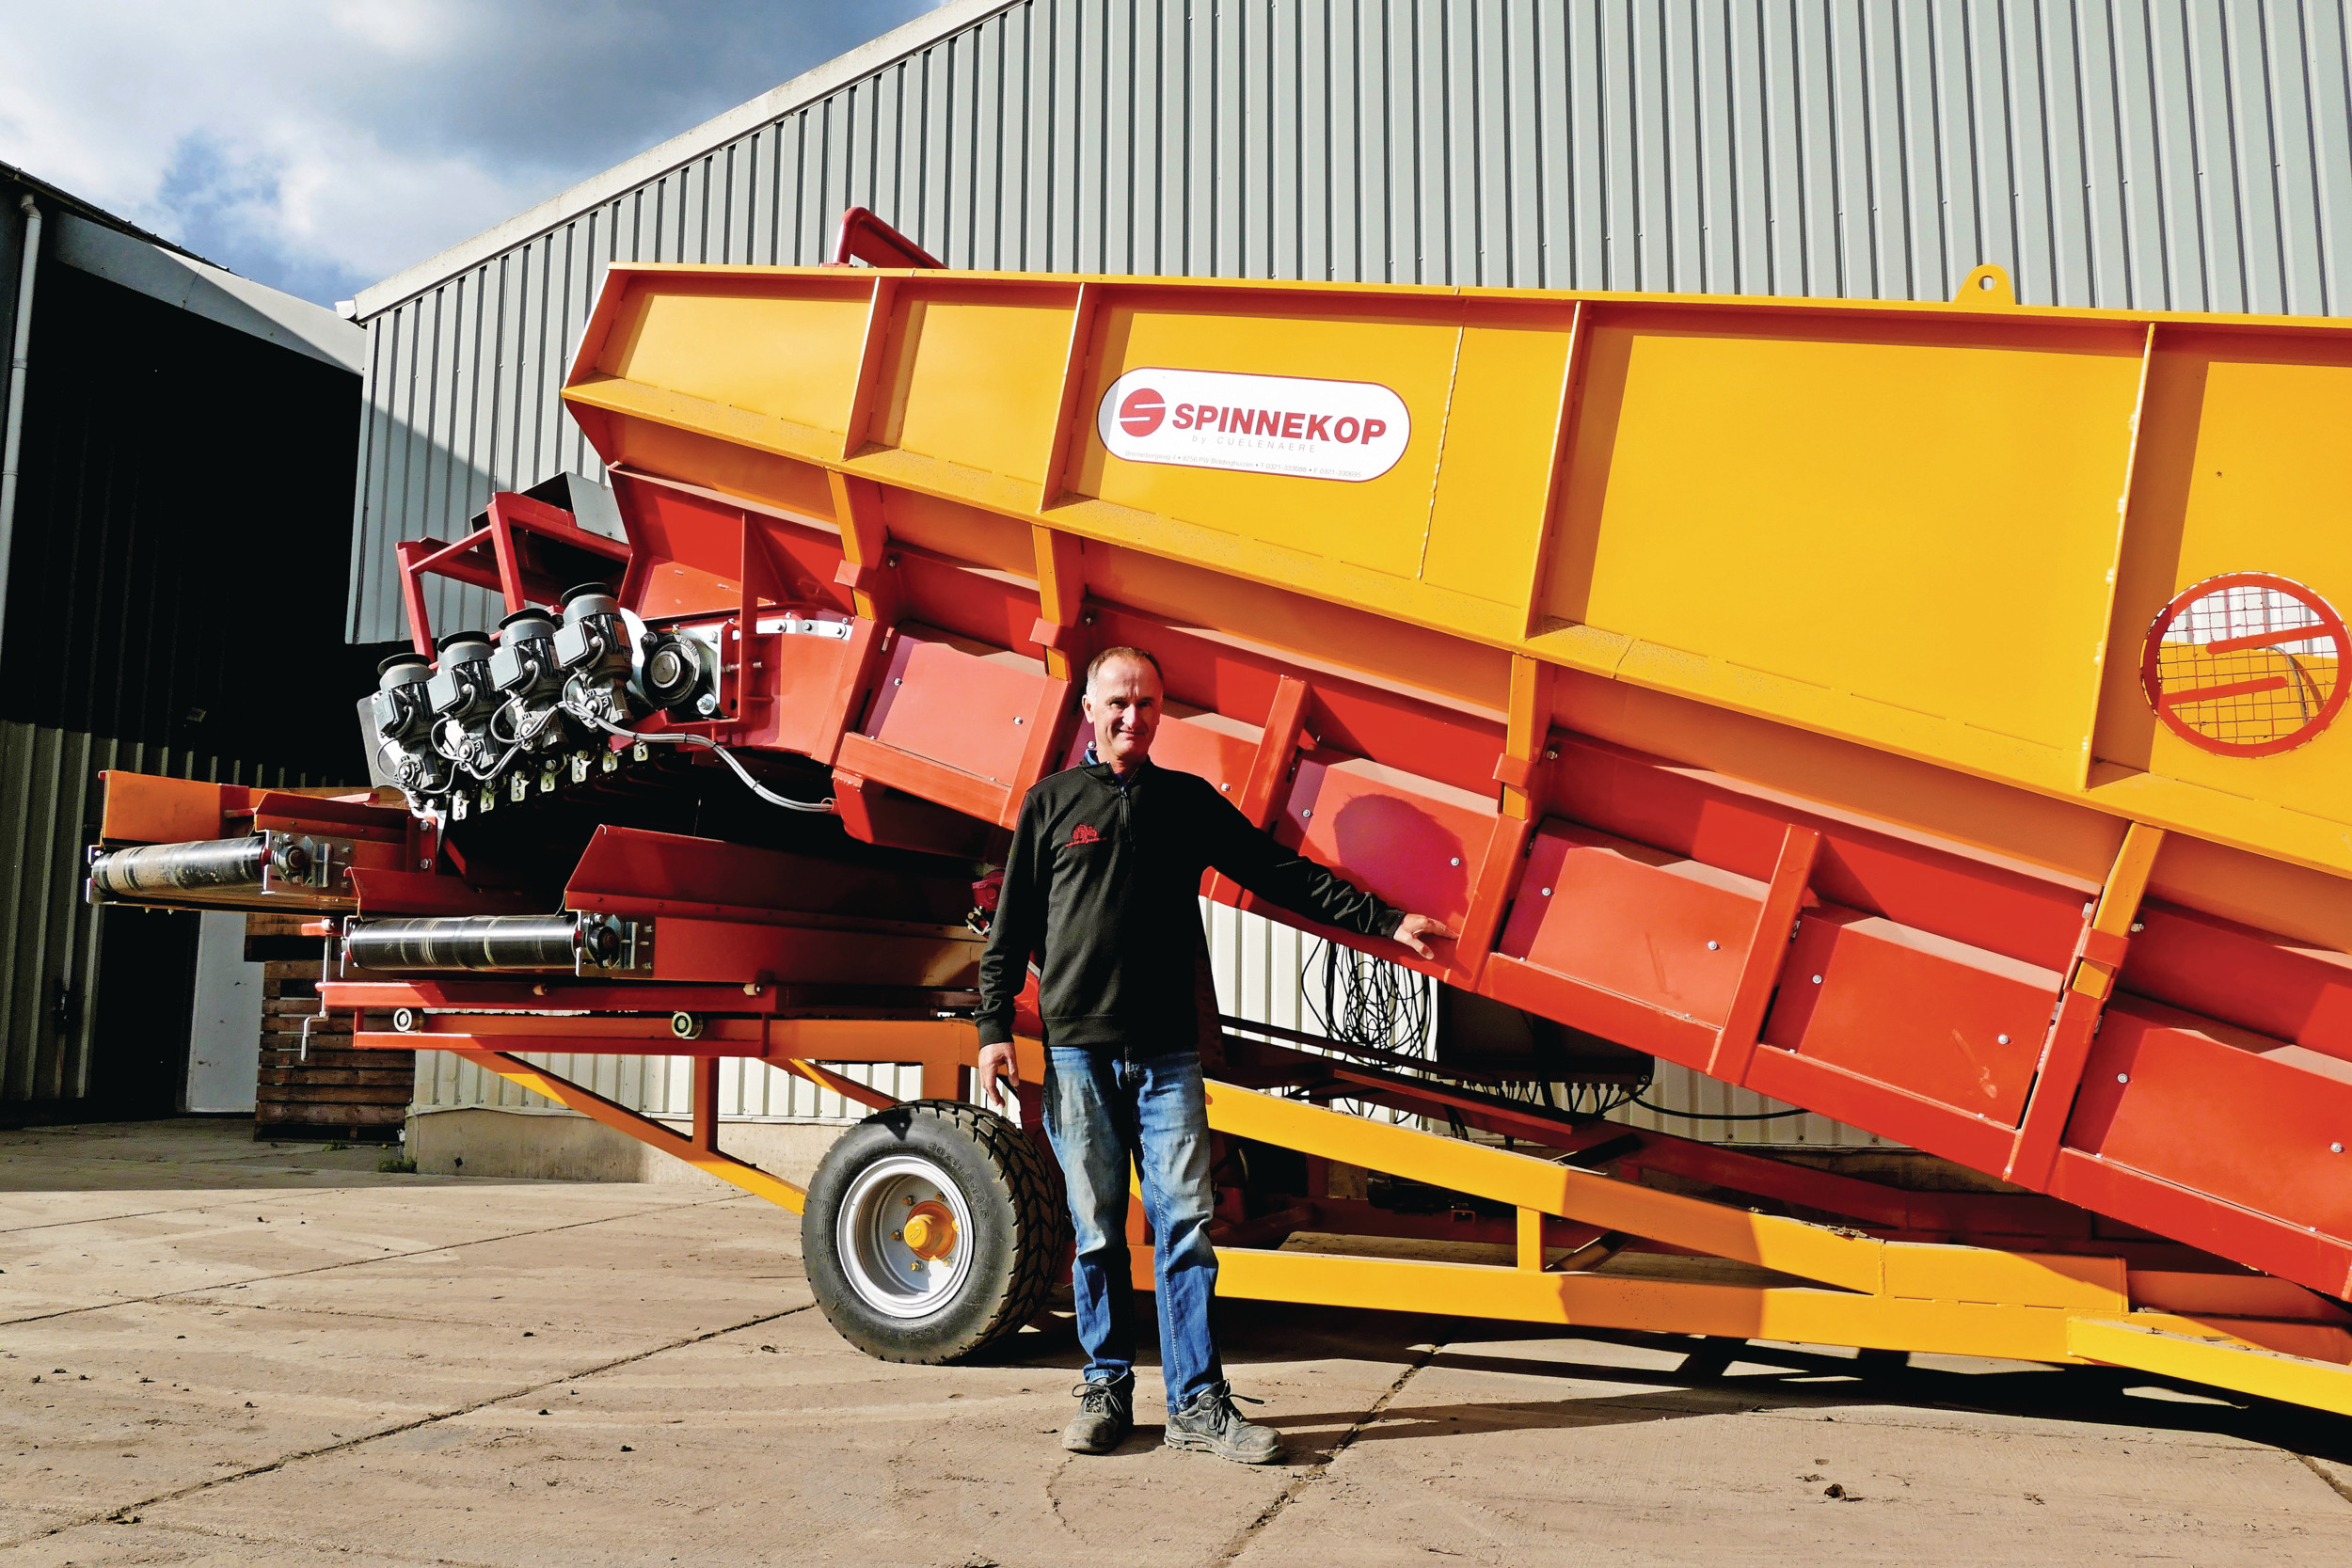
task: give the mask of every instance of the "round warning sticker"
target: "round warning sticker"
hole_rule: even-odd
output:
[[[2181,593],[2157,615],[2144,641],[2141,672],[2143,692],[2167,727],[2195,746],[2216,754],[2254,757],[2284,752],[2312,740],[2333,720],[2346,698],[2342,666],[2351,639],[2339,614],[2312,590],[2291,579],[2267,574],[2243,573],[2211,578]]]
[[[1397,463],[1410,439],[1410,417],[1397,393],[1377,384],[1152,367],[1125,372],[1105,391],[1098,410],[1098,433],[1109,452],[1128,461],[1361,483],[1381,476]]]

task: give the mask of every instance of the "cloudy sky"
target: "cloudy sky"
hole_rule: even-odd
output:
[[[235,271],[324,304],[340,299],[933,8],[938,0],[9,0],[0,6],[0,158]]]

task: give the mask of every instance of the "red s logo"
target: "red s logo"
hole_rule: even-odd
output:
[[[1148,387],[1132,391],[1120,405],[1120,418],[1121,427],[1129,436],[1139,438],[1150,436],[1160,426],[1166,411],[1165,403],[1160,393]]]
[[[1080,824],[1073,831],[1069,841],[1070,847],[1099,842],[1100,835],[1091,825]]]

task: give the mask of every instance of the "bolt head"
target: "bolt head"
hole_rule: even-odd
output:
[[[1450,858],[1450,865],[1457,868],[1462,863],[1459,856]]]
[[[1545,897],[1549,897],[1552,895],[1553,889],[1548,887],[1541,888],[1541,895]]]
[[[2117,1082],[2121,1085],[2127,1085],[2130,1081],[2128,1073],[2118,1072],[2117,1077]]]
[[[1811,983],[1818,985],[1823,983],[1823,976],[1820,974],[1814,974],[1811,978]]]
[[[2331,1142],[2329,1148],[2330,1153],[2339,1154],[2344,1152],[2344,1145],[2341,1142]]]
[[[1720,949],[1720,942],[1711,940],[1707,942],[1706,946],[1708,951],[1716,951]]]
[[[2007,1034],[2000,1034],[1996,1036],[1996,1043],[2004,1045],[2010,1043],[2010,1037]]]

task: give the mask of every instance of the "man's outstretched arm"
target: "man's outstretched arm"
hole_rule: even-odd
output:
[[[1210,796],[1209,863],[1248,890],[1280,906],[1327,925],[1399,942],[1425,959],[1435,959],[1428,941],[1454,939],[1456,933],[1433,917],[1399,910],[1304,856],[1286,848],[1220,796]]]

